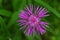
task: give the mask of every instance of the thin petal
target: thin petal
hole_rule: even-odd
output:
[[[24,24],[23,22],[23,26],[19,29],[22,30],[20,29],[25,29],[27,25],[27,23]],[[21,23],[21,25],[22,25],[22,24]]]
[[[31,9],[32,11],[31,7],[29,10],[29,7],[26,7],[27,13],[29,15],[33,14],[32,13]]]
[[[33,29],[32,27],[30,34],[30,35],[34,35],[32,34],[35,33],[34,27]]]
[[[40,17],[44,17],[47,12],[48,11],[44,8],[39,12],[38,16]]]
[[[30,34],[31,30],[31,28],[29,28],[27,32],[27,34]]]
[[[33,5],[30,5],[30,10],[32,13],[33,9]]]
[[[37,17],[38,15],[38,14],[42,8],[43,7],[39,8],[39,6],[36,8],[35,6],[34,11],[36,12],[34,12]]]
[[[43,7],[41,7],[36,11],[40,12],[41,11]]]
[[[49,14],[45,15],[42,17],[51,16]]]
[[[19,20],[16,22],[24,23],[28,21],[25,20]]]
[[[27,23],[20,23],[20,26],[23,26]]]
[[[37,12],[39,8],[39,5],[36,10]]]
[[[26,35],[30,35],[31,29],[31,27],[29,25],[26,30]]]
[[[37,31],[40,31],[38,32],[42,34],[46,32],[44,29],[43,30],[39,24],[36,24]]]
[[[29,25],[31,26],[28,26],[27,30],[26,28],[26,34],[28,35],[32,35],[34,31],[35,32],[34,28],[32,27],[34,26]]]
[[[49,23],[45,22],[40,22],[41,24],[45,24],[45,25]]]
[[[19,18],[27,19],[28,17],[28,16],[24,10],[23,9],[19,15]]]
[[[46,27],[49,27],[47,22],[40,22],[40,24]]]

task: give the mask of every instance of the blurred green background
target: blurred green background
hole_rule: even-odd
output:
[[[60,0],[0,0],[0,40],[60,40]],[[19,19],[18,16],[18,15],[23,8],[27,5],[28,5],[31,4],[38,6],[38,5],[46,8],[49,12],[47,12],[51,15],[48,17],[46,17],[42,20],[49,22],[49,28],[46,29],[47,32],[46,33],[42,35],[36,34],[34,37],[30,36],[24,36],[26,35],[22,32],[24,31],[19,30],[20,26],[18,24],[17,20]]]

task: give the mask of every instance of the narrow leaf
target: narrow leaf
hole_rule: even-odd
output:
[[[1,29],[5,32],[6,28],[6,25],[2,17],[0,17],[0,25]]]
[[[27,1],[23,0],[21,5],[20,6],[19,11],[14,12],[12,16],[11,17],[10,21],[8,22],[7,27],[10,28],[16,21],[17,23],[18,15],[23,8],[25,6],[26,2]]]
[[[2,7],[2,1],[4,0],[0,0],[0,7]]]
[[[22,2],[22,0],[12,0],[12,4],[14,11],[17,11],[19,9],[20,5]]]
[[[42,40],[40,36],[41,35],[36,34],[36,36],[37,40]]]
[[[11,16],[11,12],[7,11],[3,9],[0,10],[0,15],[4,16],[9,17]]]
[[[9,32],[8,32],[5,22],[1,16],[0,18],[0,23],[1,25],[0,26],[2,30],[6,35],[7,36],[9,36]]]
[[[34,40],[34,38],[30,36],[26,36],[26,39],[29,40]]]

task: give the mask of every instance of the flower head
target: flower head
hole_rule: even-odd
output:
[[[48,27],[48,23],[47,22],[44,22],[42,21],[42,17],[45,17],[45,16],[50,16],[47,14],[48,11],[44,8],[38,6],[38,7],[35,7],[35,6],[33,7],[33,5],[30,5],[29,7],[25,7],[25,9],[21,11],[21,13],[19,15],[20,20],[17,21],[20,22],[20,26],[22,27],[20,29],[25,29],[25,34],[27,34],[27,35],[33,35],[37,31],[38,33],[40,33],[40,34],[44,34],[46,31],[45,29],[46,29],[46,27]],[[34,8],[35,7],[35,8]],[[33,10],[34,9],[34,10]]]

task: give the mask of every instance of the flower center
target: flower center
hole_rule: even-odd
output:
[[[39,22],[37,21],[39,21],[37,17],[33,15],[32,14],[29,18],[29,24],[34,25],[37,23]]]

